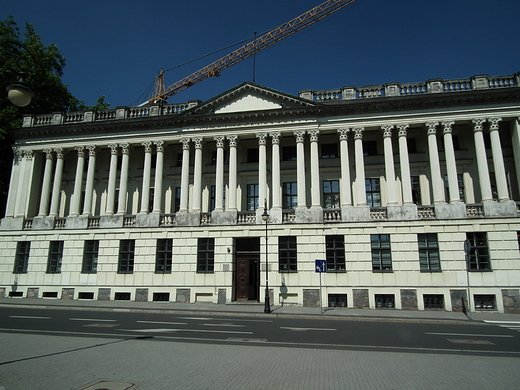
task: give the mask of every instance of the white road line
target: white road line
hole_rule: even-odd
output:
[[[294,331],[336,331],[336,329],[328,328],[308,328],[290,327],[280,327],[280,329],[284,329]]]
[[[484,320],[484,322],[494,324],[501,324],[505,325],[509,324],[514,325],[520,325],[520,321],[500,321]]]
[[[425,332],[425,334],[433,335],[452,336],[459,336],[488,337],[493,337],[508,338],[513,337],[515,336],[509,335],[500,335],[480,334],[469,334],[449,333],[443,333],[429,332]]]
[[[13,318],[30,319],[51,319],[51,317],[47,317],[31,316],[10,316],[8,317]]]
[[[176,325],[187,325],[187,323],[183,322],[170,322],[152,321],[137,321],[137,323],[142,323],[155,324],[159,324]]]
[[[212,333],[238,334],[253,334],[253,332],[245,331],[233,331],[217,330],[195,329],[167,329],[119,329],[123,331],[136,332],[189,332]]]
[[[178,317],[182,319],[195,320],[207,321],[212,320],[212,318],[196,317]]]
[[[70,321],[82,321],[99,322],[116,322],[116,320],[112,319],[98,319],[80,318],[69,318]]]
[[[220,327],[218,326],[227,327],[245,327],[245,325],[241,325],[225,323],[221,323],[223,324],[200,324],[200,325],[205,326],[209,326]]]

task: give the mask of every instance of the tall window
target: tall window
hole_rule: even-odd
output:
[[[470,241],[469,264],[469,271],[491,271],[491,264],[490,260],[488,244],[487,239],[487,234],[484,232],[473,232],[471,233],[466,233],[466,238]]]
[[[298,204],[297,193],[297,183],[295,182],[290,182],[286,183],[283,183],[283,196],[282,194],[283,202],[283,209],[294,209],[296,208]]]
[[[417,205],[421,205],[422,204],[421,199],[421,194],[420,187],[419,176],[411,176],[411,181],[412,197],[413,203]]]
[[[290,145],[292,146],[283,146],[282,149],[282,161],[296,161],[297,157],[297,149],[295,145]]]
[[[329,209],[335,209],[340,208],[340,199],[339,180],[329,180],[323,182],[323,190],[324,208]]]
[[[278,236],[278,244],[279,272],[297,272],[297,240],[296,236]]]
[[[422,272],[435,271],[439,271],[441,270],[438,244],[437,233],[428,233],[426,234],[418,234],[418,245],[419,251],[420,269]]]
[[[337,158],[339,157],[338,150],[338,146],[337,142],[332,144],[322,144],[321,147],[321,158],[324,159]]]
[[[96,273],[97,271],[98,256],[99,248],[99,240],[87,240],[84,244],[84,248],[82,269],[82,273]]]
[[[63,241],[51,241],[50,243],[48,260],[47,267],[47,273],[60,273],[61,269],[63,253]]]
[[[15,260],[13,273],[27,273],[28,262],[29,258],[30,247],[31,241],[22,241],[17,243],[16,257]]]
[[[118,273],[133,273],[134,266],[135,244],[135,240],[121,240],[120,243],[119,258],[118,269]]]
[[[465,203],[465,191],[463,178],[463,174],[458,174],[457,176],[459,192],[460,200]]]
[[[176,187],[175,190],[174,208],[174,212],[178,212],[180,208],[181,189],[181,187]]]
[[[251,149],[247,149],[247,154],[246,159],[247,157],[247,163],[258,163],[259,161],[259,149],[257,148],[253,148]]]
[[[371,236],[371,243],[372,263],[373,271],[382,272],[392,272],[392,261],[391,257],[390,236],[387,234],[376,234]]]
[[[211,186],[210,189],[210,211],[214,210],[215,209],[216,201],[216,186]],[[223,189],[223,202],[222,206],[224,210],[225,208],[225,203],[226,195],[225,186]]]
[[[346,270],[345,265],[345,260],[344,235],[327,235],[326,238],[326,252],[327,272],[343,272]]]
[[[214,238],[199,238],[198,241],[197,264],[197,273],[214,273]]]
[[[149,190],[149,198],[148,211],[151,212],[153,211],[154,200],[155,192],[155,188],[151,187]]]
[[[381,199],[380,178],[371,178],[365,180],[366,191],[367,205],[371,207],[381,207]]]
[[[376,156],[377,154],[377,143],[374,139],[374,141],[363,141],[363,155],[366,156]]]
[[[247,187],[247,209],[248,211],[252,211],[256,210],[259,206],[259,185],[257,184],[248,184]]]
[[[172,259],[173,239],[157,239],[156,263],[156,267],[155,272],[158,273],[171,273],[172,269]]]

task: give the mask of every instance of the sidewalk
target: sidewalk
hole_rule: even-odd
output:
[[[0,298],[0,307],[19,307],[41,309],[57,309],[103,311],[116,311],[155,312],[177,314],[228,316],[261,317],[267,316],[284,317],[320,318],[331,319],[360,320],[415,321],[464,322],[501,321],[506,322],[511,321],[520,322],[520,314],[505,314],[494,312],[474,312],[470,314],[471,319],[461,312],[437,311],[433,310],[425,311],[415,311],[391,309],[378,309],[324,308],[320,315],[321,308],[302,307],[297,305],[271,306],[271,314],[264,314],[264,303],[236,303],[222,304],[200,303],[148,302],[120,301],[72,300],[50,299]]]

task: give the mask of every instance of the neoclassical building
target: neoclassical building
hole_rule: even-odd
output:
[[[394,83],[323,91],[302,90],[298,97],[246,82],[210,100],[114,109],[24,117],[23,127],[12,134],[16,143],[6,213],[0,224],[0,297],[231,303],[235,301],[264,301],[263,289],[268,276],[271,303],[372,309],[459,310],[463,309],[520,312],[520,147],[520,74],[398,84]],[[315,260],[325,260],[326,272],[318,275]],[[261,217],[268,212],[267,224]]]

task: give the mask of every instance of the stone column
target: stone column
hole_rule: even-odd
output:
[[[194,212],[201,212],[202,181],[202,138],[192,138],[195,148],[194,176],[193,197],[194,195],[192,207]]]
[[[74,149],[76,149],[78,155],[76,169],[74,187],[72,198],[70,213],[70,216],[79,216],[81,212],[80,208],[82,195],[83,181],[84,167],[85,159],[84,155],[85,149],[83,146],[78,146]]]
[[[477,163],[479,178],[481,193],[481,202],[493,201],[492,194],[490,178],[487,161],[483,132],[483,124],[485,121],[485,119],[480,118],[478,119],[473,119],[474,129],[474,134],[475,150],[477,159]]]
[[[145,150],[144,161],[143,178],[141,200],[141,207],[140,214],[148,214],[149,212],[150,191],[151,173],[151,161],[152,141],[146,141],[141,143],[143,144]]]
[[[363,148],[362,139],[364,128],[362,127],[357,127],[353,129],[354,133],[355,160],[356,168],[356,183],[357,205],[360,206],[367,206],[366,199],[366,191],[365,176],[364,163]]]
[[[31,184],[32,173],[34,169],[33,162],[34,152],[31,150],[22,150],[23,156],[20,171],[20,177],[18,182],[17,194],[15,204],[15,217],[20,217],[27,216],[30,189],[31,189],[30,182]]]
[[[154,193],[153,208],[152,213],[161,213],[162,195],[163,171],[163,162],[164,158],[163,147],[164,142],[161,140],[159,141],[153,141],[156,146],[157,153],[156,154],[156,163],[154,183]]]
[[[427,128],[430,165],[431,171],[432,182],[434,203],[445,203],[445,199],[444,184],[441,173],[437,142],[436,133],[436,128],[439,123],[437,122],[426,123]]]
[[[297,189],[298,203],[297,208],[302,209],[307,209],[306,200],[306,196],[305,173],[305,158],[304,147],[305,131],[295,131],[294,134],[296,136],[297,156]]]
[[[281,195],[281,183],[280,160],[280,142],[281,132],[274,132],[270,134],[272,142],[272,205],[272,210],[282,210]]]
[[[318,141],[319,129],[309,131],[310,139],[310,155],[311,177],[311,208],[322,208],[321,203],[321,191],[319,169],[319,162]]]
[[[411,185],[411,179],[409,157],[408,153],[407,138],[407,130],[409,126],[408,124],[401,124],[397,126],[398,128],[399,153],[400,159],[400,166],[402,186],[403,196],[403,205],[409,205],[413,204],[412,190]]]
[[[338,129],[338,131],[340,142],[341,169],[341,188],[340,186],[341,207],[352,207],[352,199],[350,187],[351,186],[350,177],[350,166],[349,162],[348,141],[348,134],[351,130],[347,128],[341,128],[343,129]]]
[[[58,216],[59,210],[60,199],[61,191],[61,186],[63,170],[64,163],[63,150],[62,148],[57,148],[53,150],[56,152],[56,163],[54,179],[52,191],[51,205],[50,210],[49,216],[53,217]]]
[[[110,149],[111,156],[110,157],[109,176],[108,185],[107,202],[106,207],[105,214],[110,215],[114,215],[115,194],[117,170],[118,154],[118,144],[109,144],[108,146]]]
[[[385,172],[387,188],[387,193],[388,205],[396,205],[397,203],[396,187],[395,172],[392,143],[392,129],[395,127],[392,125],[385,125],[381,127],[383,131],[384,156],[385,160]]]
[[[229,193],[227,197],[227,209],[231,211],[237,211],[237,138],[239,138],[235,135],[228,135],[227,138],[229,142]]]
[[[13,155],[12,168],[11,175],[8,190],[8,198],[6,208],[6,212],[5,216],[11,218],[15,216],[15,208],[16,202],[18,198],[18,193],[17,191],[20,179],[21,173],[22,152],[19,147],[12,147]]]
[[[446,121],[442,122],[443,128],[443,132],[445,152],[446,166],[448,176],[449,196],[449,204],[457,203],[461,203],[458,181],[456,163],[455,155],[452,136],[452,127],[455,121]]]
[[[124,143],[119,145],[122,149],[122,160],[120,176],[119,191],[118,207],[117,214],[122,215],[126,214],[127,190],[128,181],[129,159],[129,143]]]
[[[38,217],[44,217],[48,215],[49,202],[50,198],[51,190],[51,179],[53,167],[53,160],[52,149],[45,149],[44,152],[46,156],[42,189],[40,203],[39,212]]]
[[[495,173],[498,196],[499,201],[501,202],[510,200],[507,184],[507,180],[502,149],[499,132],[499,124],[502,118],[488,118],[490,125],[490,138],[492,150],[493,162]]]
[[[215,136],[214,139],[216,141],[217,151],[216,171],[215,196],[215,212],[223,212],[223,201],[224,179],[224,142],[225,136]]]
[[[94,186],[95,165],[96,161],[96,146],[88,146],[89,154],[87,173],[87,177],[85,195],[84,207],[83,211],[83,215],[86,216],[92,215],[93,192]]]
[[[264,199],[267,199],[267,166],[266,145],[267,133],[255,134],[259,142],[259,195],[259,208],[261,208],[264,203]]]
[[[183,152],[182,157],[181,180],[181,185],[180,206],[178,211],[185,213],[188,211],[188,201],[189,179],[189,170],[190,148],[190,138],[182,138],[181,140]]]
[[[518,188],[520,191],[520,117],[518,117],[512,121],[513,126],[512,131],[512,143],[516,174]]]

